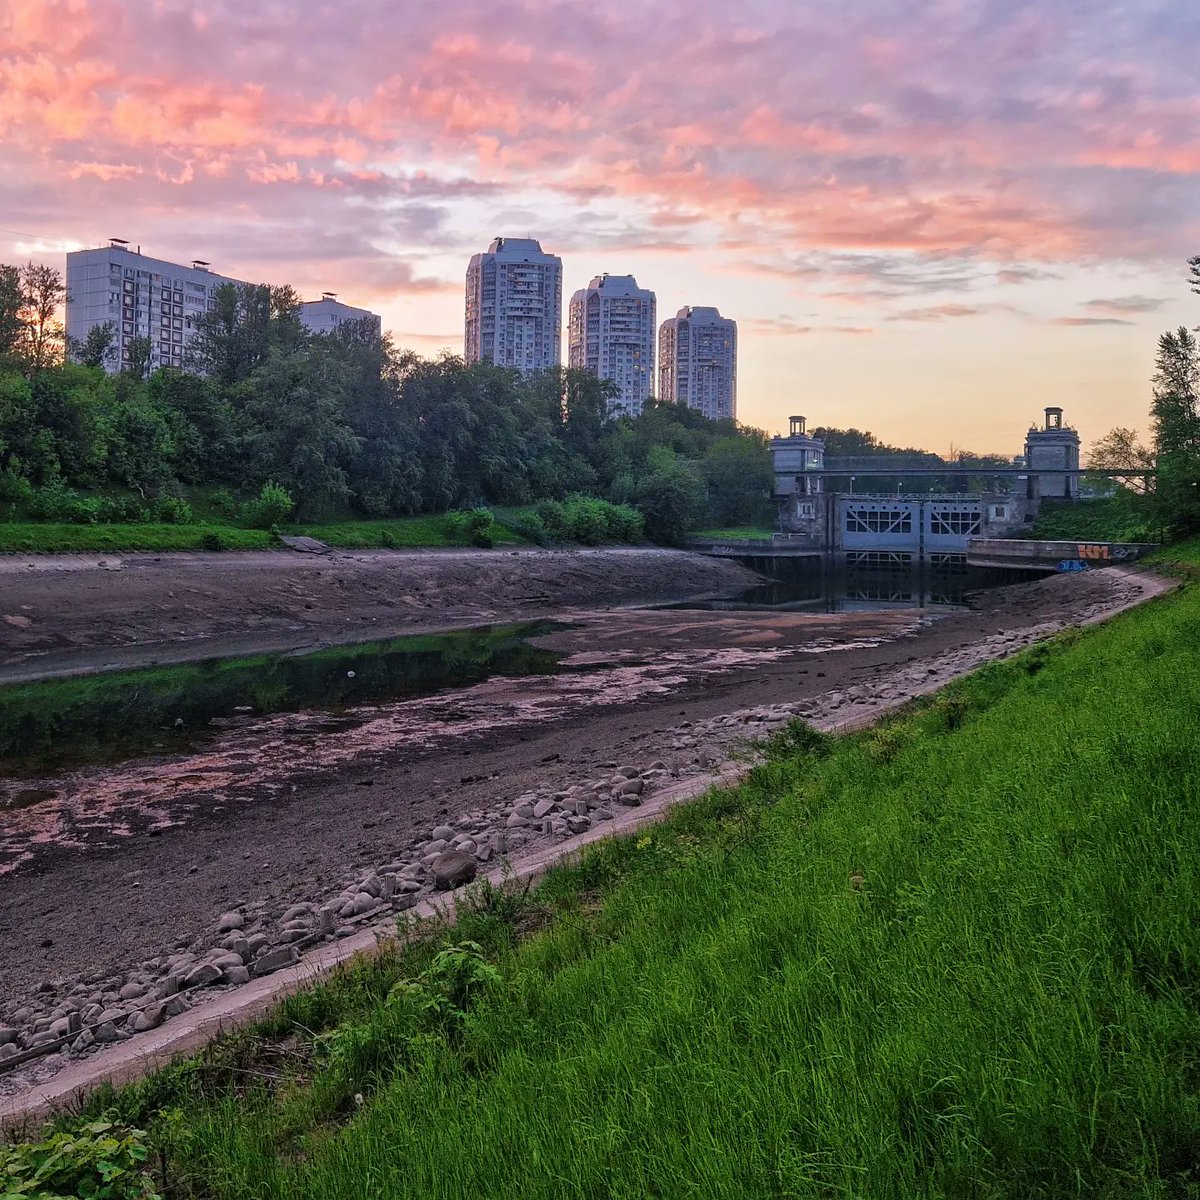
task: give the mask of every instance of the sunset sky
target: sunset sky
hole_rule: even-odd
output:
[[[1019,453],[1023,431],[1046,404],[1060,403],[1087,443],[1117,423],[1145,428],[1155,341],[1163,328],[1200,322],[1200,298],[1187,292],[1184,259],[1200,252],[1200,4],[1193,0],[661,0],[553,3],[548,0],[0,0],[0,262],[36,258],[63,266],[62,252],[123,236],[159,258],[202,258],[234,277],[293,284],[309,299],[326,289],[380,312],[398,344],[428,354],[461,348],[466,259],[497,235],[534,236],[564,260],[564,299],[598,272],[629,273],[657,292],[660,320],[684,304],[715,304],[740,323],[739,418],[776,432],[795,411],[817,424],[856,425],[895,443]]]

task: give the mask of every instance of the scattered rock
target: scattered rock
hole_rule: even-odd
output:
[[[456,850],[450,850],[441,854],[433,865],[434,887],[438,890],[450,890],[472,881],[477,875],[477,863],[472,855]]]
[[[161,1002],[149,1006],[135,1016],[132,1022],[132,1028],[134,1032],[145,1032],[158,1027],[165,1018],[165,1006]]]
[[[221,977],[222,969],[209,962],[200,964],[185,977],[185,984],[188,989],[205,986],[215,982]]]
[[[242,914],[235,911],[225,912],[219,919],[218,924],[218,933],[226,933],[242,928],[245,922]]]
[[[298,953],[293,946],[285,946],[268,952],[260,957],[254,964],[252,973],[256,977],[260,977],[278,970],[290,965],[298,959]]]

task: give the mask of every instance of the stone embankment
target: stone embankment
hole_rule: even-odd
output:
[[[657,790],[683,778],[704,776],[733,756],[752,763],[756,744],[798,717],[823,730],[855,727],[988,661],[1015,652],[1061,628],[1059,621],[992,636],[933,658],[922,659],[871,682],[796,702],[757,706],[697,722],[685,721],[661,731],[658,757],[643,764],[607,762],[585,779],[547,771],[540,786],[440,823],[409,843],[407,852],[386,862],[363,863],[342,878],[342,891],[277,910],[250,898],[223,914],[205,936],[182,942],[122,973],[93,972],[81,977],[43,981],[35,995],[0,1017],[0,1095],[34,1088],[71,1060],[152,1029],[190,1009],[200,996],[231,989],[296,963],[304,951],[384,922],[392,928],[397,917],[424,899],[470,882],[482,867],[512,860],[603,827],[621,810],[639,806]]]

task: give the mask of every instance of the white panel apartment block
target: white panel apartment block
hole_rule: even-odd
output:
[[[344,323],[366,320],[372,321],[377,335],[382,332],[381,317],[368,310],[341,303],[331,294],[326,294],[320,300],[303,302],[300,307],[300,318],[305,327],[313,333],[326,334],[330,333]]]
[[[736,419],[737,331],[736,321],[722,317],[716,307],[689,307],[679,309],[677,316],[664,321],[659,334],[659,354],[660,398],[699,410],[711,419]]]
[[[570,301],[568,336],[568,365],[574,368],[585,369],[618,385],[618,395],[610,402],[610,414],[638,416],[653,392],[656,319],[656,296],[651,290],[639,288],[633,276],[617,276],[605,274],[592,279],[587,288],[576,292]]]
[[[493,240],[487,252],[471,257],[466,276],[465,358],[468,363],[484,361],[528,372],[561,364],[562,274],[561,258],[543,252],[537,240],[500,237]]]
[[[114,360],[107,369],[114,372],[129,364],[132,341],[139,336],[151,339],[150,367],[183,366],[184,352],[194,331],[196,319],[211,306],[213,292],[222,284],[243,282],[220,275],[194,263],[190,266],[154,259],[119,245],[67,253],[67,335],[82,342],[93,326],[110,320],[114,326]]]

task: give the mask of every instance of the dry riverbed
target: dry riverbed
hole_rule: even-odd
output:
[[[1098,619],[1161,589],[1155,577],[1112,570],[1050,579],[978,595],[973,609],[934,618],[918,610],[842,614],[582,608],[578,597],[550,609],[570,625],[537,640],[564,655],[562,673],[492,680],[425,699],[377,705],[334,731],[291,714],[289,733],[267,719],[229,728],[202,756],[144,759],[52,779],[57,802],[24,810],[0,832],[9,867],[0,882],[0,1067],[37,1049],[53,1049],[0,1077],[0,1095],[29,1090],[71,1061],[185,1013],[200,997],[290,965],[308,948],[347,936],[503,860],[514,861],[597,830],[677,781],[700,776],[797,716],[825,729],[860,723],[991,658],[1010,653],[1065,627]],[[695,587],[711,560],[687,564],[679,592],[718,589]],[[104,810],[105,795],[122,801],[127,812]],[[239,774],[229,764],[250,760],[257,769]]]

